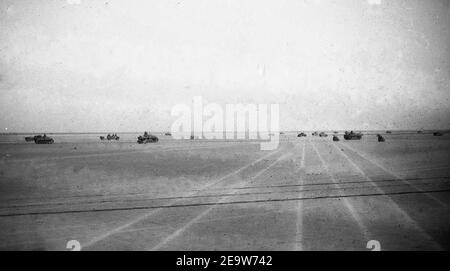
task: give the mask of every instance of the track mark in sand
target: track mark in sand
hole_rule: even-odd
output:
[[[297,204],[297,210],[296,215],[297,213],[296,226],[296,230],[293,250],[296,251],[302,251],[303,249],[303,201],[298,201]],[[304,181],[302,177],[302,172],[301,172],[305,165],[305,151],[306,141],[303,142],[302,150],[302,154],[300,163],[300,167],[298,171],[296,171],[296,173],[300,172],[299,177],[299,181],[298,185],[303,185]],[[303,196],[303,192],[299,192],[299,197]]]
[[[218,202],[207,209],[194,218],[192,219],[183,226],[165,238],[160,242],[149,250],[154,251],[158,250],[160,249],[171,241],[178,237],[178,236],[213,210],[219,204],[223,203],[224,201],[227,197],[222,197]],[[244,186],[264,173],[277,163],[286,158],[289,154],[286,154],[281,156],[265,168],[261,170],[255,175],[247,180],[242,186]]]
[[[175,146],[162,146],[158,148],[143,149],[130,151],[118,151],[103,153],[82,154],[56,157],[51,157],[43,159],[33,158],[17,159],[13,159],[7,161],[9,162],[17,162],[36,161],[41,160],[45,162],[57,160],[72,159],[76,159],[96,157],[108,157],[112,156],[132,154],[143,153],[157,153],[175,151],[182,151],[197,150],[208,149],[223,148],[237,146],[237,144],[229,143],[223,144],[218,144],[211,146],[201,146],[181,147]],[[254,143],[246,143],[246,145],[251,145]]]
[[[346,146],[344,146],[354,152],[367,161],[381,169],[385,172],[399,180],[409,185],[413,188],[418,191],[423,192],[424,190],[418,187],[404,178],[401,177],[396,174],[392,171],[384,167],[384,166],[377,162],[369,158],[365,155],[351,147],[347,145]],[[440,205],[446,208],[449,208],[448,204],[447,204],[436,197],[430,194],[425,193],[424,195],[426,196]]]
[[[415,228],[418,233],[422,234],[422,236],[429,240],[439,251],[444,249],[426,232],[418,225],[416,221],[411,218],[393,199],[382,189],[369,177],[367,175],[357,164],[348,157],[348,155],[341,151],[335,144],[330,144],[335,148],[339,154],[347,160],[352,166],[354,168],[369,182],[381,193],[386,193],[386,199],[390,201],[391,205],[394,206],[398,213],[411,225]]]
[[[145,219],[146,219],[155,214],[163,208],[152,210],[152,211],[136,218],[129,222],[111,230],[94,238],[90,241],[84,244],[82,244],[84,248],[89,247],[115,234],[120,232],[125,229]],[[280,149],[267,154],[244,166],[204,186],[197,192],[190,194],[194,195],[199,193],[207,189],[212,186],[221,182],[230,177],[239,173],[244,170],[277,153],[281,151]],[[170,205],[173,205],[182,200],[181,198],[180,200],[175,201]]]
[[[364,236],[365,240],[372,240],[371,235],[367,228],[367,227],[363,222],[361,218],[353,206],[349,201],[347,198],[343,197],[342,198],[346,207],[355,221],[358,225],[360,229]],[[322,164],[325,170],[330,177],[332,181],[338,189],[342,189],[341,188],[339,184],[327,165],[322,156],[319,152],[314,144],[310,140],[309,142],[313,148]],[[340,191],[338,195],[343,196],[342,192]]]

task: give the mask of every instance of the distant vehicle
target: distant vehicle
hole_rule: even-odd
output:
[[[44,136],[38,135],[40,136],[35,136],[34,138],[35,144],[53,144],[54,142],[53,138],[46,136],[46,134],[42,135]]]
[[[192,134],[190,137],[191,140],[194,140],[195,138]]]
[[[119,140],[120,138],[120,137],[116,135],[118,134],[108,134],[106,137],[102,136],[100,136],[100,140]]]
[[[420,130],[416,132],[419,134],[422,134],[424,132]]]
[[[297,137],[304,137],[308,136],[304,133],[302,132],[298,134]]]
[[[318,135],[321,137],[328,137],[328,135],[324,132],[322,132]]]
[[[387,132],[386,130],[386,134],[391,134],[392,133],[389,129]]]
[[[379,134],[377,134],[378,142],[385,142],[385,138]]]
[[[167,132],[166,131],[165,136],[171,136],[173,135],[169,132]]]
[[[151,143],[155,143],[159,141],[158,137],[157,137],[146,132],[145,131],[143,136],[138,136],[138,138],[137,143],[142,144]]]
[[[443,133],[439,132],[435,132],[434,131],[433,136],[443,136]]]
[[[318,132],[314,132],[313,131],[312,136],[318,136]]]
[[[354,133],[352,130],[351,132],[345,131],[344,135],[344,139],[347,140],[360,140],[362,136],[362,134],[360,133]]]
[[[335,135],[333,137],[333,141],[340,141],[338,137]]]
[[[278,134],[283,135],[284,135],[284,132],[281,132]]]

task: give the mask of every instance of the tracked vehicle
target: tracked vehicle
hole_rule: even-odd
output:
[[[39,135],[40,136],[35,136],[34,139],[35,144],[53,144],[54,142],[53,138],[49,137],[44,134],[43,136]]]
[[[158,137],[157,137],[146,132],[145,132],[143,136],[138,136],[138,140],[137,141],[138,144],[155,143],[159,141]]]
[[[352,131],[351,132],[345,131],[344,135],[344,139],[347,140],[360,140],[362,136],[362,134],[360,133],[356,133]]]

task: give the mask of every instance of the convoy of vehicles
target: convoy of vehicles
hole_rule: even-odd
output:
[[[107,141],[112,140],[119,140],[120,138],[121,137],[117,136],[117,134],[108,134],[106,137],[102,136],[100,136],[100,140],[109,140]]]
[[[37,144],[50,144],[54,143],[54,139],[44,134],[42,135],[29,136],[25,137],[25,142],[34,142]],[[138,136],[137,143],[142,144],[151,143],[155,143],[159,141],[158,137],[147,132],[144,132],[143,136]],[[360,140],[363,135],[361,132],[345,131],[343,136],[345,140]],[[106,136],[100,136],[100,140],[118,140],[121,138],[116,134],[109,134]],[[316,131],[311,134],[314,136],[325,137],[329,135],[324,132],[318,132]],[[337,130],[332,135],[332,141],[340,141]],[[385,138],[380,134],[376,134],[378,142],[385,142]],[[435,136],[443,136],[445,132],[437,131],[432,133],[434,137]],[[296,137],[305,137],[308,135],[303,132],[299,132]],[[166,136],[170,136],[172,135],[169,131],[164,134]],[[418,130],[417,133],[422,135],[423,131],[422,130]],[[197,139],[193,135],[189,138],[192,140]],[[385,134],[392,134],[392,132],[388,130]],[[280,132],[280,134],[284,134],[284,132]]]

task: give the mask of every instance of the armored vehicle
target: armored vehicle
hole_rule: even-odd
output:
[[[360,140],[362,136],[362,134],[360,133],[356,133],[352,131],[351,132],[345,131],[344,135],[344,139],[347,140]]]
[[[54,142],[53,138],[49,137],[44,134],[43,136],[35,136],[34,139],[35,143],[38,144],[53,144]]]
[[[138,136],[138,138],[137,143],[142,144],[151,143],[155,143],[159,141],[158,137],[157,137],[146,132],[145,132],[143,136]]]

